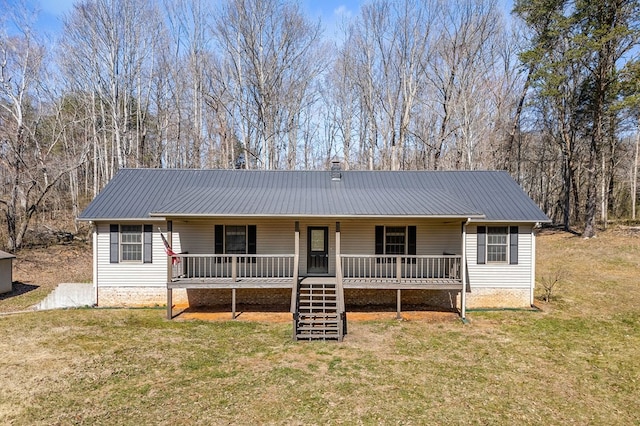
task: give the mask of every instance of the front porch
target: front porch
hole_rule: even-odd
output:
[[[466,286],[464,256],[464,233],[451,238],[459,239],[462,255],[445,252],[440,255],[415,254],[407,255],[352,253],[357,247],[354,243],[354,236],[350,236],[351,240],[343,245],[340,221],[335,223],[335,235],[329,240],[329,226],[307,225],[308,230],[306,244],[301,244],[300,224],[296,221],[293,236],[293,253],[267,254],[263,253],[237,254],[199,254],[181,253],[168,257],[167,280],[167,318],[173,318],[172,293],[173,289],[231,289],[231,317],[236,318],[236,291],[244,289],[287,289],[291,292],[290,305],[294,320],[294,338],[300,338],[298,323],[305,322],[308,330],[325,329],[328,322],[334,322],[332,330],[337,330],[336,339],[341,340],[346,331],[344,290],[393,290],[397,292],[397,317],[401,314],[402,290],[440,290],[460,293],[460,316],[465,319],[465,290]],[[170,242],[172,225],[168,222],[168,236]],[[321,321],[321,325],[309,325],[310,321]],[[343,247],[350,251],[342,254]],[[306,297],[317,293],[322,296]],[[322,315],[318,315],[320,305]]]
[[[463,282],[461,275],[461,256],[455,255],[431,256],[386,256],[364,255],[341,255],[339,262],[341,274],[320,276],[299,276],[295,272],[295,255],[201,255],[181,254],[172,257],[171,272],[171,280],[167,284],[167,318],[173,318],[172,303],[172,289],[230,289],[232,293],[231,314],[232,318],[236,318],[236,290],[247,289],[291,289],[292,314],[296,311],[296,301],[299,297],[300,286],[321,283],[331,283],[340,292],[351,289],[374,290],[397,290],[397,317],[401,314],[401,290],[445,290],[462,292]]]

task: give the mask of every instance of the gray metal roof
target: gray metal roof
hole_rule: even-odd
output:
[[[339,181],[332,180],[330,171],[195,170],[191,169],[124,169],[119,172],[80,215],[79,220],[144,219],[153,217],[202,216],[315,216],[332,217],[361,216],[466,217],[495,221],[548,222],[549,220],[505,171],[341,171],[342,177]]]

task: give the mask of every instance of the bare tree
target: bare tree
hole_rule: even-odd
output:
[[[101,186],[111,178],[116,170],[125,167],[146,165],[145,156],[148,140],[147,122],[151,97],[151,78],[156,61],[156,47],[159,24],[156,6],[147,0],[124,1],[120,0],[91,0],[74,4],[72,12],[66,17],[62,45],[61,66],[67,76],[71,90],[84,95],[95,122],[94,140],[95,152],[94,173],[98,174],[97,184]]]
[[[29,25],[29,17],[14,15],[11,24],[20,31],[17,35],[4,35],[0,37],[0,174],[3,184],[0,194],[0,202],[6,222],[8,239],[7,244],[8,249],[14,251],[22,246],[25,234],[32,219],[50,192],[60,180],[84,160],[82,152],[75,158],[61,159],[57,154],[61,147],[61,138],[57,123],[56,100],[51,98],[47,89],[48,85],[47,53],[44,45],[36,40]],[[24,14],[25,8],[18,11]]]
[[[222,73],[228,80],[225,92],[232,94],[233,110],[242,121],[237,128],[248,166],[269,169],[281,168],[284,164],[292,168],[296,154],[291,152],[289,160],[281,163],[280,152],[287,149],[295,151],[301,108],[313,99],[308,93],[315,88],[308,83],[313,81],[322,69],[322,59],[319,53],[320,26],[309,22],[303,15],[297,3],[272,0],[231,0],[223,5],[216,18],[213,33],[220,49]]]

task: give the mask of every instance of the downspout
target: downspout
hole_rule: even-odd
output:
[[[462,277],[461,305],[461,316],[463,321],[467,320],[466,319],[466,291],[467,287],[466,272],[466,229],[471,219],[467,218],[466,222],[463,223],[462,228],[462,252],[461,265],[460,269]]]
[[[98,306],[98,251],[98,242],[97,225],[92,221],[90,221],[89,224],[92,228],[92,246],[93,264],[92,279],[94,287],[94,294],[95,292],[94,301],[94,305]]]

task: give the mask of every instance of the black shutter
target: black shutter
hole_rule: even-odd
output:
[[[257,230],[256,225],[247,225],[247,254],[257,254]],[[252,256],[251,261],[252,263],[256,263],[256,258]]]
[[[408,234],[407,251],[407,255],[416,255],[417,251],[416,249],[417,247],[416,235],[417,233],[416,226],[408,226]]]
[[[247,253],[250,254],[256,254],[257,252],[257,232],[256,225],[248,225],[247,230]]]
[[[486,264],[486,226],[477,226],[477,264]]]
[[[376,226],[375,229],[375,253],[376,255],[380,255],[384,254],[384,226]]]
[[[152,240],[153,236],[152,225],[146,223],[143,227],[144,231],[143,238],[143,263],[152,263]]]
[[[510,226],[510,249],[509,264],[518,264],[518,234],[519,226]]]
[[[214,239],[215,243],[214,252],[216,254],[223,254],[224,252],[224,226],[222,225],[215,225],[214,230]]]
[[[119,263],[119,224],[110,224],[110,263]]]

